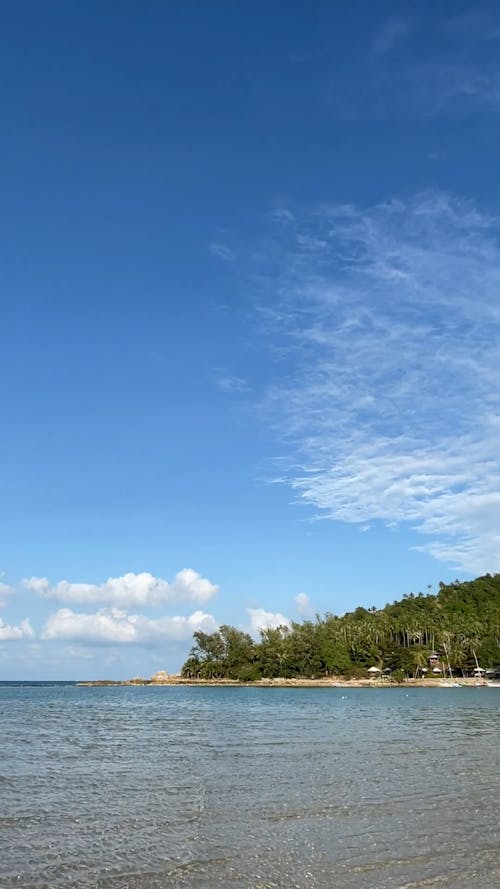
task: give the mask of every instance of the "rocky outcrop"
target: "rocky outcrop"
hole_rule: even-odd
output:
[[[160,670],[153,675],[150,679],[150,684],[165,684],[170,682],[172,677],[164,670]]]

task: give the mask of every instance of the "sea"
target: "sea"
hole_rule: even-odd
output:
[[[22,684],[0,685],[0,889],[161,889],[424,889],[492,889],[500,884],[499,835],[499,767],[500,690],[492,688],[372,689],[309,688],[89,687],[61,684]]]

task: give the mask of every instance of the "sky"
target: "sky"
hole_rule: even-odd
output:
[[[1,260],[0,265],[0,679],[124,678],[180,669],[195,632],[230,623],[257,635],[261,627],[390,602],[406,593],[435,591],[440,583],[500,571],[500,222],[500,9],[498,3],[283,0],[166,2],[27,0],[3,6],[0,33]]]

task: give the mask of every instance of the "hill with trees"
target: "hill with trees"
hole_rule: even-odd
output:
[[[257,642],[246,632],[224,624],[214,633],[195,632],[192,650],[182,669],[183,678],[214,679],[222,678],[251,681],[263,678],[324,677],[333,675],[348,678],[364,676],[371,665],[398,678],[421,673],[428,665],[429,656],[435,651],[456,671],[472,671],[477,657],[482,667],[493,667],[500,664],[500,574],[483,576],[471,581],[440,584],[437,594],[408,594],[381,609],[360,607],[341,616],[327,613],[314,619],[262,630]]]

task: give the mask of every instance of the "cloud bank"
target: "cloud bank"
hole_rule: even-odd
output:
[[[89,643],[148,644],[159,642],[184,642],[190,640],[194,631],[201,630],[208,633],[215,631],[217,624],[213,616],[199,610],[187,617],[173,616],[151,619],[139,614],[129,614],[116,608],[102,609],[95,613],[77,613],[66,607],[59,610],[47,620],[41,637],[46,640],[68,640]]]
[[[22,581],[25,588],[45,598],[52,599],[67,603],[91,604],[96,603],[122,608],[139,607],[155,607],[178,602],[188,602],[205,603],[218,592],[218,587],[192,569],[186,568],[177,573],[173,581],[169,582],[161,578],[157,578],[147,572],[137,574],[127,573],[117,578],[111,578],[99,585],[80,583],[73,583],[63,580],[52,586],[47,578],[33,577]]]
[[[281,214],[259,276],[267,291],[261,315],[283,364],[283,375],[268,392],[268,412],[292,456],[280,478],[291,486],[298,498],[329,519],[364,525],[377,520],[387,524],[405,522],[423,537],[420,548],[448,564],[472,573],[500,570],[500,221],[484,216],[469,204],[441,194],[427,193],[405,202],[393,201],[368,208],[345,206],[320,208],[305,216]]]

